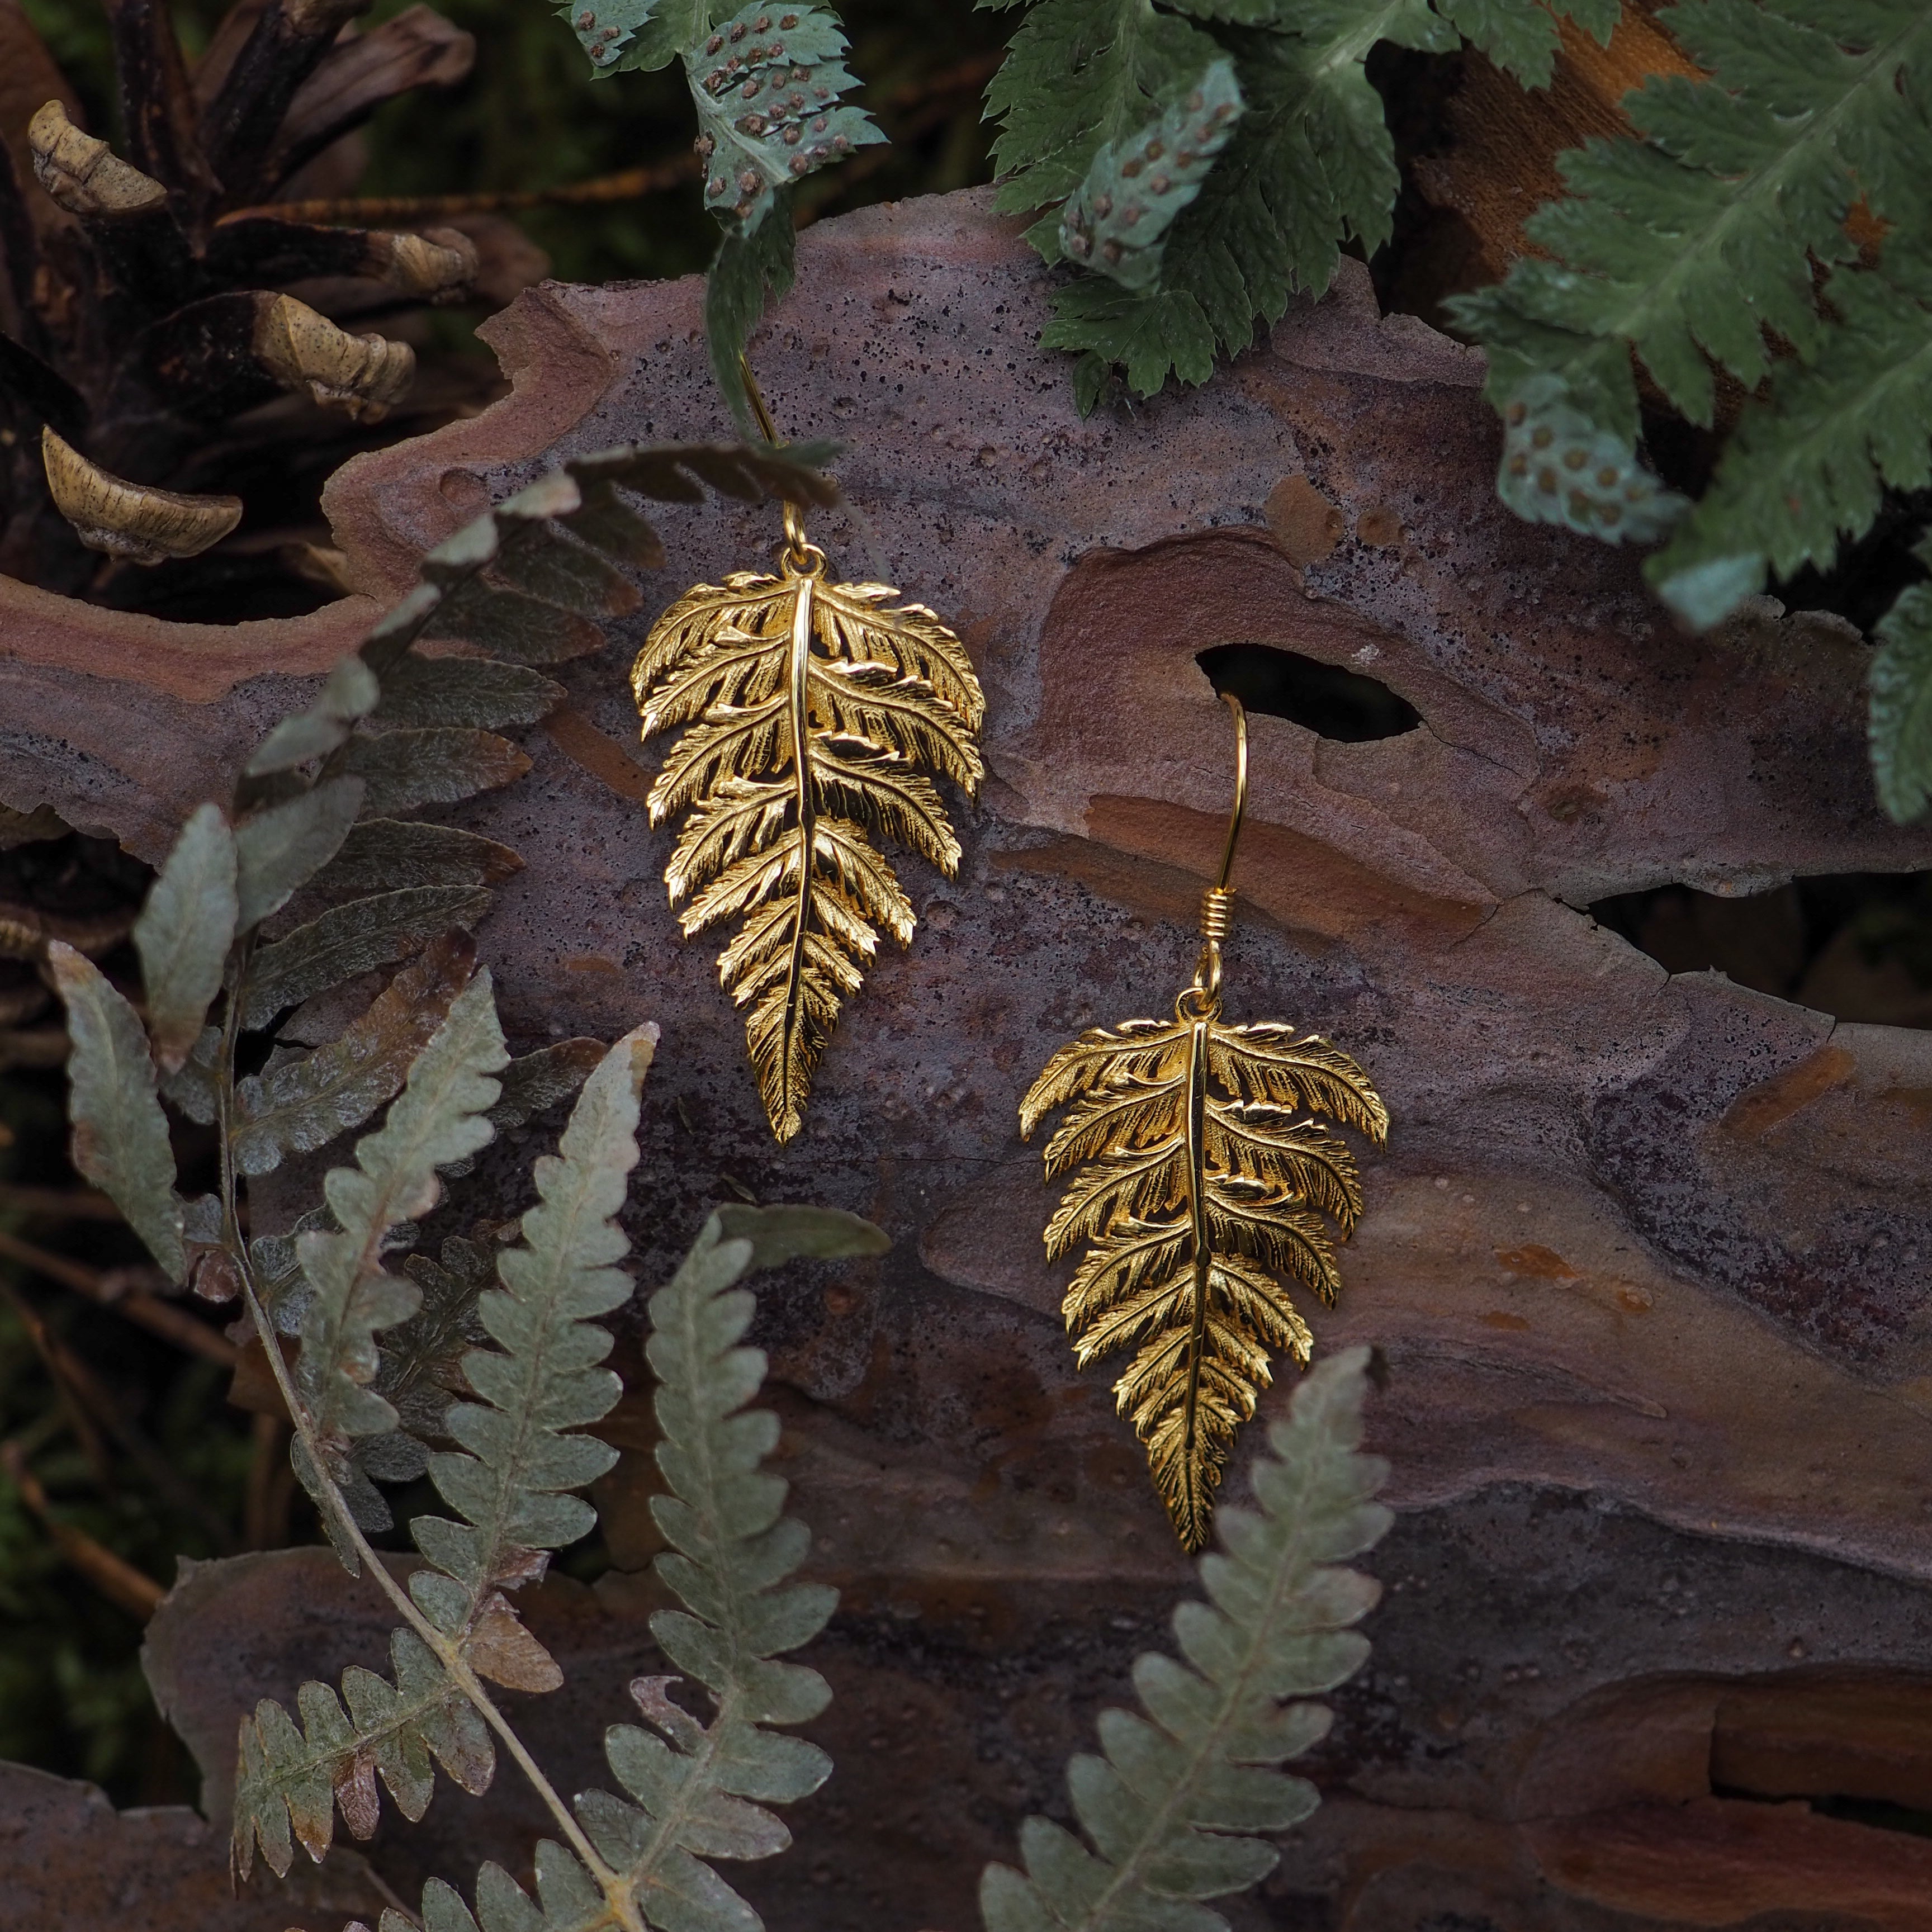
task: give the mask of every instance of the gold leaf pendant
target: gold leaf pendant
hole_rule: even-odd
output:
[[[857,993],[883,928],[906,946],[917,923],[911,904],[872,836],[886,836],[953,877],[962,853],[929,772],[953,779],[971,799],[984,772],[976,740],[984,718],[984,697],[962,644],[927,608],[894,604],[900,592],[886,585],[829,581],[824,552],[808,543],[790,505],[777,575],[743,572],[688,591],[653,626],[632,674],[644,736],[686,724],[648,794],[652,825],[687,813],[664,878],[686,938],[728,919],[742,922],[718,961],[722,983],[746,1016],[747,1043],[772,1128],[782,1144],[800,1131],[813,1071],[844,1000]]]
[[[1044,1241],[1052,1258],[1088,1243],[1065,1298],[1063,1312],[1082,1368],[1120,1348],[1136,1351],[1114,1393],[1147,1447],[1151,1474],[1184,1548],[1203,1546],[1229,1444],[1270,1382],[1270,1349],[1307,1364],[1313,1340],[1280,1276],[1300,1282],[1330,1303],[1341,1284],[1330,1222],[1346,1240],[1363,1210],[1358,1166],[1349,1147],[1314,1116],[1322,1114],[1380,1144],[1389,1129],[1387,1108],[1357,1062],[1324,1040],[1277,1022],[1228,1026],[1221,1021],[1222,944],[1232,922],[1228,877],[1245,802],[1247,738],[1243,707],[1228,696],[1237,728],[1237,800],[1217,884],[1204,896],[1201,962],[1168,1023],[1144,1018],[1089,1030],[1053,1055],[1020,1105],[1023,1138],[1056,1108],[1071,1108],[1044,1151],[1048,1178],[1079,1169],[1048,1224]]]

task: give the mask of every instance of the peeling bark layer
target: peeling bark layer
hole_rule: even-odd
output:
[[[647,1279],[681,1252],[713,1198],[811,1198],[869,1214],[895,1238],[882,1262],[771,1283],[759,1317],[816,1574],[846,1593],[822,1658],[839,1696],[820,1731],[841,1769],[796,1821],[800,1849],[746,1880],[776,1926],[969,1925],[976,1874],[1028,1806],[1060,1807],[1057,1770],[1188,1576],[1102,1378],[1073,1372],[1039,1238],[1052,1197],[1013,1124],[1017,1098],[1051,1049],[1082,1025],[1162,1012],[1192,967],[1193,908],[1215,862],[1232,776],[1226,722],[1196,654],[1227,643],[1268,646],[1376,678],[1420,716],[1402,735],[1352,743],[1257,715],[1228,1013],[1316,1026],[1362,1060],[1395,1117],[1336,1311],[1310,1310],[1321,1348],[1372,1341],[1390,1367],[1372,1424],[1402,1520],[1374,1564],[1392,1589],[1319,1770],[1329,1796],[1246,1922],[1592,1932],[1801,1914],[1807,1927],[1924,1924],[1924,1845],[1872,1820],[1932,1793],[1932,1730],[1878,1722],[1928,1698],[1930,1378],[1923,1260],[1932,1247],[1932,1035],[1848,1024],[1702,974],[1672,978],[1580,908],[1667,880],[1743,893],[1802,874],[1932,866],[1932,832],[1890,826],[1873,806],[1861,734],[1865,645],[1844,624],[1759,605],[1719,638],[1683,638],[1644,594],[1633,558],[1510,519],[1491,490],[1496,441],[1476,357],[1408,320],[1378,319],[1358,270],[1202,391],[1080,422],[1064,360],[1036,350],[1047,284],[1014,232],[972,194],[873,210],[817,228],[754,362],[785,434],[841,439],[849,511],[814,528],[847,576],[880,576],[937,609],[967,639],[988,691],[989,782],[957,884],[904,866],[922,920],[910,953],[883,956],[824,1059],[804,1134],[775,1148],[706,947],[677,940],[622,670],[651,614],[692,581],[762,563],[779,533],[754,514],[709,508],[664,517],[669,562],[608,655],[561,668],[570,703],[533,740],[530,778],[458,814],[526,859],[478,937],[519,1041],[661,1023],[632,1220]],[[718,434],[693,284],[532,291],[490,327],[514,391],[475,419],[349,464],[328,500],[358,588],[393,597],[423,549],[559,458],[620,441]],[[83,670],[124,750],[106,777],[46,748],[82,666],[20,665],[0,800],[17,807],[86,794],[140,850],[212,788],[212,761],[144,760],[146,742],[238,743],[280,688],[266,659],[183,691],[134,662]],[[170,1703],[219,1779],[240,1708],[336,1659],[288,1651],[237,1672],[222,1639],[302,1604],[366,1603],[353,1641],[380,1647],[376,1603],[307,1554],[196,1579],[201,1623],[164,1611],[153,1637]],[[647,1657],[649,1427],[626,1406],[602,1498],[615,1571],[574,1600],[586,1684],[544,1704],[571,1774]],[[422,1833],[378,1840],[377,1867],[403,1880],[430,1857],[451,1876],[535,1831],[511,1796],[440,1798]],[[536,1136],[516,1136],[482,1163],[513,1202]],[[295,1177],[256,1192],[266,1225]]]

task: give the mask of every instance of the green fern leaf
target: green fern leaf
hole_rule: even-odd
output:
[[[1671,402],[1693,422],[1711,421],[1713,362],[1754,387],[1769,368],[1768,331],[1810,356],[1823,344],[1828,325],[1814,296],[1810,263],[1844,263],[1855,253],[1844,220],[1861,194],[1880,217],[1896,223],[1917,215],[1923,176],[1900,158],[1923,152],[1923,129],[1913,107],[1932,70],[1932,16],[1915,0],[1877,0],[1850,13],[1823,0],[1684,0],[1660,17],[1712,79],[1654,76],[1624,104],[1641,139],[1594,142],[1560,160],[1570,196],[1539,211],[1527,228],[1541,256],[1519,262],[1501,288],[1457,300],[1451,313],[1491,351],[1490,395],[1504,406],[1532,372],[1556,375],[1586,416],[1628,442],[1636,432],[1636,392],[1624,346],[1633,347]]]
[[[500,1590],[542,1574],[549,1552],[585,1534],[596,1520],[590,1506],[573,1494],[608,1470],[616,1452],[577,1431],[607,1414],[621,1390],[615,1375],[598,1366],[611,1342],[596,1320],[628,1299],[631,1280],[616,1267],[628,1246],[616,1222],[636,1160],[639,1096],[658,1034],[648,1024],[620,1040],[585,1084],[555,1156],[540,1157],[533,1173],[540,1203],[523,1217],[521,1245],[497,1258],[501,1286],[481,1296],[476,1314],[499,1350],[472,1350],[462,1358],[463,1376],[481,1400],[454,1406],[443,1424],[460,1450],[431,1456],[428,1469],[439,1492],[464,1520],[418,1516],[412,1535],[434,1568],[411,1577],[410,1594],[436,1630],[460,1642],[479,1673],[524,1690],[549,1689],[562,1681],[555,1666],[516,1620]]]
[[[987,90],[986,115],[1002,122],[992,150],[1001,179],[995,205],[1004,212],[1022,212],[1058,202],[1078,189],[1104,146],[1127,140],[1176,102],[1222,52],[1210,35],[1142,0],[1038,0],[1009,44],[1006,58]]]
[[[1192,385],[1204,382],[1213,372],[1215,338],[1207,316],[1193,295],[1180,288],[1140,296],[1103,281],[1083,278],[1054,291],[1055,319],[1041,332],[1042,346],[1072,350],[1122,368],[1129,388],[1142,397],[1158,392],[1171,375]],[[1097,401],[1099,389],[1096,383],[1090,394]]]
[[[319,1863],[332,1843],[337,1808],[356,1838],[371,1837],[379,1819],[378,1776],[404,1816],[413,1822],[422,1817],[433,1794],[432,1758],[464,1789],[477,1795],[488,1789],[495,1771],[495,1755],[486,1724],[427,1646],[410,1631],[396,1630],[391,1643],[394,1684],[359,1666],[344,1672],[341,1696],[318,1681],[304,1684],[297,1700],[301,1725],[280,1706],[266,1699],[242,1720],[230,1856],[232,1869],[242,1880],[250,1876],[257,1852],[279,1877],[288,1874],[296,1843]]]
[[[349,1440],[394,1428],[395,1411],[368,1388],[377,1369],[374,1334],[414,1314],[419,1299],[413,1286],[387,1273],[383,1248],[392,1229],[424,1214],[440,1194],[438,1167],[484,1144],[492,1131],[482,1116],[498,1096],[494,1076],[508,1061],[487,971],[478,974],[454,1000],[443,1023],[413,1066],[381,1130],[357,1144],[355,1167],[330,1170],[323,1190],[337,1227],[299,1236],[296,1250],[311,1294],[303,1320],[295,1384],[334,1477],[346,1476]]]
[[[1765,401],[1749,405],[1725,449],[1711,486],[1666,550],[1648,562],[1647,573],[1666,602],[1700,628],[1718,622],[1763,584],[1768,571],[1786,577],[1806,563],[1828,568],[1841,537],[1862,535],[1877,514],[1886,486],[1910,491],[1932,480],[1932,262],[1864,271],[1842,268],[1830,281],[1828,297],[1838,314],[1814,361],[1781,365]]]
[[[878,1254],[886,1244],[878,1230],[848,1215],[784,1208],[722,1210],[710,1220],[673,1281],[652,1298],[649,1359],[659,1382],[655,1402],[663,1438],[656,1454],[670,1489],[651,1506],[672,1549],[658,1559],[658,1574],[688,1609],[656,1612],[651,1630],[668,1660],[706,1688],[716,1708],[707,1725],[669,1694],[674,1678],[639,1678],[632,1694],[652,1729],[616,1726],[606,1741],[610,1765],[632,1802],[593,1792],[578,1800],[578,1816],[601,1855],[628,1877],[649,1922],[692,1932],[739,1932],[757,1924],[755,1916],[704,1861],[711,1857],[760,1858],[784,1848],[790,1834],[765,1806],[807,1796],[830,1771],[818,1748],[766,1727],[804,1722],[824,1708],[830,1690],[816,1672],[776,1660],[822,1628],[836,1600],[829,1588],[784,1582],[804,1558],[809,1538],[801,1524],[782,1516],[786,1484],[758,1468],[778,1440],[776,1417],[744,1409],[763,1381],[764,1355],[741,1344],[754,1300],[735,1286],[753,1265],[772,1266],[794,1256]]]
[[[773,6],[769,0],[748,0],[748,4],[682,51],[700,127],[698,152],[706,164],[704,205],[722,220],[728,215],[748,232],[769,218],[776,192],[862,146],[883,142],[886,137],[862,110],[839,98],[858,84],[844,64],[847,40],[835,14],[810,5]]]
[[[1880,647],[1871,665],[1870,725],[1873,760],[1880,801],[1890,816],[1903,823],[1920,818],[1932,803],[1932,586],[1922,581],[1906,589],[1877,627]],[[1922,561],[1932,565],[1932,538],[1922,540],[1916,553]]]
[[[1316,1743],[1330,1722],[1325,1707],[1298,1700],[1334,1688],[1361,1667],[1369,1646],[1352,1628],[1377,1601],[1380,1588],[1366,1576],[1335,1566],[1378,1541],[1393,1519],[1373,1498],[1387,1466],[1358,1453],[1369,1350],[1358,1347],[1318,1364],[1297,1390],[1288,1420],[1275,1424],[1252,1475],[1258,1510],[1223,1508],[1217,1520],[1224,1550],[1200,1561],[1210,1604],[1185,1603],[1174,1618],[1184,1663],[1155,1652],[1137,1658],[1132,1674],[1146,1715],[1110,1709],[1099,1720],[1103,1756],[1077,1756],[1067,1778],[1074,1810],[1090,1844],[1042,1817],[1028,1819],[1020,1835],[1024,1872],[991,1865],[982,1878],[980,1906],[988,1932],[1224,1932],[1226,1921],[1197,1902],[1252,1885],[1274,1867],[1278,1854],[1258,1833],[1279,1832],[1306,1816],[1319,1802],[1314,1786],[1270,1768]]]
[[[1333,279],[1342,242],[1353,238],[1371,251],[1388,237],[1400,177],[1380,98],[1367,78],[1364,63],[1381,41],[1434,52],[1453,50],[1466,32],[1530,85],[1547,80],[1556,37],[1549,12],[1531,0],[1176,0],[1206,27],[1156,10],[1150,0],[1037,0],[988,93],[988,114],[1003,122],[995,145],[1000,208],[1013,212],[1066,202],[1064,215],[1037,222],[1028,236],[1048,261],[1077,260],[1102,268],[1141,293],[1137,304],[1076,283],[1056,292],[1057,316],[1042,341],[1126,369],[1129,388],[1149,394],[1172,376],[1198,383],[1210,372],[1216,346],[1232,353],[1249,345],[1258,320],[1276,320],[1298,290],[1321,293]],[[1231,58],[1246,112],[1156,259],[1093,225],[1096,198],[1125,206],[1111,174],[1209,70]],[[1616,0],[1580,0],[1570,8],[1601,38],[1617,14]],[[1103,388],[1103,371],[1084,360],[1076,381],[1083,412]],[[1120,244],[1119,265],[1096,255],[1108,240]]]

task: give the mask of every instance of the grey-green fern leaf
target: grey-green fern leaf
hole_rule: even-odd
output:
[[[501,1591],[542,1574],[550,1552],[578,1539],[595,1526],[595,1510],[574,1494],[609,1468],[616,1452],[579,1431],[606,1415],[622,1386],[602,1363],[611,1337],[596,1321],[628,1299],[632,1282],[616,1265],[628,1250],[616,1220],[636,1160],[640,1090],[658,1035],[649,1024],[621,1039],[585,1084],[555,1156],[540,1156],[533,1171],[540,1202],[523,1217],[521,1244],[497,1258],[501,1286],[482,1295],[476,1312],[497,1348],[472,1350],[462,1358],[463,1376],[481,1400],[453,1406],[444,1427],[461,1449],[430,1456],[428,1471],[440,1494],[465,1520],[418,1516],[412,1528],[416,1544],[434,1566],[411,1576],[410,1594],[436,1630],[461,1644],[479,1674],[520,1690],[548,1690],[562,1682],[555,1664],[516,1619]]]
[[[613,1453],[577,1430],[607,1414],[619,1393],[616,1378],[598,1366],[611,1342],[595,1319],[627,1298],[632,1283],[615,1266],[628,1246],[615,1222],[636,1158],[640,1091],[657,1034],[647,1025],[619,1040],[585,1084],[555,1157],[540,1158],[534,1172],[540,1202],[523,1217],[521,1244],[496,1260],[502,1288],[482,1297],[477,1312],[497,1349],[469,1351],[462,1370],[481,1401],[459,1406],[445,1424],[465,1450],[432,1458],[431,1479],[466,1521],[417,1517],[415,1538],[432,1565],[410,1578],[410,1597],[465,1670],[526,1691],[554,1688],[562,1680],[553,1660],[520,1624],[503,1592],[542,1574],[548,1552],[583,1534],[596,1520],[589,1505],[566,1493],[604,1472]],[[394,1684],[365,1671],[346,1673],[340,1696],[313,1682],[298,1696],[302,1725],[266,1700],[242,1724],[232,1860],[246,1876],[257,1848],[278,1874],[286,1871],[296,1841],[319,1860],[332,1843],[336,1808],[354,1835],[366,1838],[376,1823],[376,1772],[406,1816],[418,1819],[430,1800],[433,1756],[466,1790],[487,1789],[495,1760],[484,1720],[452,1669],[412,1630],[393,1639]],[[437,1090],[455,1094],[465,1129],[434,1136],[403,1128],[407,1144],[428,1155],[456,1138],[470,1144],[497,1084],[480,1072],[503,1058],[482,975],[445,1024],[459,1034],[443,1052]],[[342,1232],[313,1230],[296,1237],[298,1252],[356,1240],[356,1190],[338,1186],[331,1194]],[[416,1286],[391,1280],[390,1307],[416,1301]],[[361,1164],[379,1177],[403,1164],[380,1152]],[[479,986],[487,1024],[460,1012]],[[414,1073],[389,1122],[394,1127],[418,1084]],[[359,1386],[364,1403],[395,1412]]]
[[[1310,1748],[1329,1728],[1330,1712],[1302,1700],[1335,1688],[1361,1666],[1369,1645],[1353,1626],[1378,1600],[1379,1586],[1339,1564],[1373,1546],[1390,1526],[1390,1512],[1373,1501],[1387,1466],[1358,1453],[1369,1351],[1358,1347],[1321,1362],[1298,1389],[1288,1420],[1275,1424],[1252,1475],[1258,1510],[1222,1508],[1216,1522],[1224,1550],[1202,1557],[1200,1571],[1210,1601],[1183,1604],[1174,1622],[1184,1663],[1156,1652],[1136,1659],[1132,1676],[1146,1714],[1105,1711],[1099,1725],[1104,1756],[1077,1756],[1069,1766],[1069,1793],[1089,1844],[1042,1817],[1029,1818],[1020,1834],[1024,1872],[994,1864],[983,1875],[980,1900],[987,1932],[1214,1932],[1226,1922],[1197,1902],[1244,1888],[1267,1874],[1278,1856],[1265,1838],[1306,1818],[1319,1801],[1313,1786],[1271,1768]]]
[[[758,1393],[766,1366],[763,1352],[741,1345],[755,1304],[737,1285],[748,1271],[795,1258],[878,1254],[886,1244],[878,1230],[850,1215],[808,1209],[728,1208],[713,1215],[673,1281],[651,1299],[649,1360],[658,1378],[658,1461],[670,1489],[651,1506],[672,1548],[657,1560],[659,1574],[688,1608],[655,1613],[651,1630],[667,1659],[705,1688],[712,1707],[707,1722],[671,1694],[676,1676],[640,1676],[630,1689],[650,1727],[616,1725],[606,1734],[607,1759],[626,1797],[592,1790],[575,1800],[577,1814],[611,1879],[651,1924],[670,1932],[759,1932],[758,1917],[708,1862],[770,1856],[790,1843],[788,1830],[767,1807],[809,1795],[830,1772],[830,1761],[815,1745],[769,1727],[805,1722],[824,1708],[830,1690],[818,1672],[780,1660],[821,1629],[836,1599],[825,1587],[788,1583],[810,1541],[803,1526],[782,1515],[788,1485],[759,1467],[778,1439],[776,1418],[745,1406]],[[536,1900],[494,1864],[478,1874],[474,1918],[449,1887],[431,1886],[422,1899],[425,1932],[589,1932],[609,1925],[608,1888],[562,1846],[545,1841],[535,1856]]]
[[[484,1115],[499,1096],[496,1074],[508,1060],[495,1012],[490,975],[479,972],[452,1004],[446,1018],[414,1064],[382,1128],[357,1144],[355,1166],[330,1170],[323,1190],[337,1226],[299,1235],[296,1252],[310,1291],[295,1384],[329,1474],[346,1475],[348,1442],[394,1428],[395,1410],[368,1388],[378,1369],[375,1334],[413,1315],[420,1300],[413,1285],[386,1269],[383,1252],[392,1229],[426,1213],[440,1195],[440,1165],[473,1153],[493,1132]],[[316,1472],[302,1472],[313,1490]]]

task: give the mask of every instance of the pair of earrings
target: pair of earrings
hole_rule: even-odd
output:
[[[686,592],[652,627],[632,670],[644,737],[684,725],[648,794],[652,826],[684,815],[664,878],[685,937],[735,919],[739,927],[717,960],[722,983],[746,1015],[748,1046],[772,1129],[782,1144],[800,1131],[813,1070],[844,1000],[857,993],[883,931],[909,944],[916,917],[874,837],[885,835],[952,878],[962,854],[930,773],[977,794],[985,698],[961,640],[930,610],[883,584],[835,583],[795,507],[786,505],[777,573],[741,572]],[[1203,1545],[1230,1442],[1268,1384],[1272,1351],[1307,1363],[1312,1340],[1280,1276],[1331,1302],[1340,1284],[1330,1223],[1346,1238],[1364,1204],[1354,1156],[1318,1114],[1382,1142],[1388,1112],[1360,1066],[1327,1041],[1280,1023],[1223,1024],[1222,949],[1232,926],[1232,872],[1248,788],[1246,715],[1232,696],[1236,796],[1216,882],[1203,897],[1198,967],[1168,1020],[1091,1029],[1052,1056],[1020,1105],[1022,1138],[1058,1108],[1069,1110],[1044,1150],[1047,1176],[1074,1175],[1043,1237],[1054,1258],[1086,1244],[1063,1306],[1078,1364],[1131,1348],[1114,1395],[1147,1448],[1152,1476],[1184,1548]],[[747,390],[767,440],[776,433],[748,369]]]

